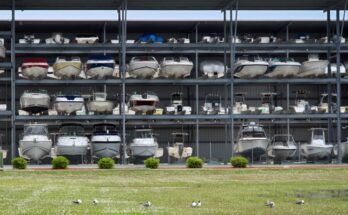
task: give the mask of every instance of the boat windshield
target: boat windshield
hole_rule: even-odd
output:
[[[182,100],[181,96],[183,96],[179,93],[174,93],[176,94],[172,94],[172,100]]]
[[[313,140],[323,140],[325,138],[324,134],[324,130],[319,129],[315,129],[311,132],[313,132],[312,137]]]
[[[148,56],[140,56],[138,57],[134,57],[133,56],[132,61],[155,61],[154,57]]]
[[[263,128],[258,126],[247,126],[243,128],[242,133],[242,137],[246,138],[251,137],[258,137],[265,138],[266,136],[266,135]]]
[[[135,133],[135,138],[153,138],[153,134],[151,130],[136,130]]]
[[[290,135],[275,135],[273,141],[273,145],[284,145],[282,146],[294,145],[294,140],[292,136]]]
[[[24,135],[48,135],[48,130],[46,125],[28,125],[24,126]]]
[[[82,126],[78,125],[65,125],[61,127],[59,131],[59,135],[64,136],[83,136],[85,135],[84,128]]]
[[[96,125],[94,128],[94,134],[118,134],[117,130],[116,132],[116,127],[113,125],[108,125],[104,124],[106,125]]]

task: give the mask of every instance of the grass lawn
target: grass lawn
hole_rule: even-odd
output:
[[[186,169],[177,170],[167,169],[150,170],[136,169],[53,171],[8,170],[0,173],[0,214],[118,214],[259,214],[343,214],[348,214],[348,168],[323,169],[248,169],[238,170],[230,168],[225,170],[211,169],[190,170]],[[190,205],[193,200],[202,200],[202,208],[191,208]],[[140,204],[146,200],[153,202],[153,207],[144,210]],[[275,208],[264,207],[264,202],[268,200],[275,200]],[[305,205],[300,206],[295,204],[296,199],[305,199]],[[71,201],[79,198],[84,202],[80,205],[74,205]],[[99,199],[99,204],[95,205],[91,203],[93,198]]]

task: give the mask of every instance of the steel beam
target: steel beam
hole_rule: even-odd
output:
[[[15,101],[16,95],[15,81],[16,75],[16,71],[15,67],[16,63],[15,46],[16,40],[15,17],[15,11],[16,7],[15,4],[15,0],[12,0],[11,21],[11,72],[11,110],[12,114],[11,119],[11,159],[15,158],[16,156],[16,133],[15,124],[16,104],[16,99]]]

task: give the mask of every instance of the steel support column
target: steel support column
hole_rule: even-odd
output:
[[[199,156],[199,121],[200,120],[196,119],[196,156],[200,157]],[[198,51],[199,50],[195,49],[195,77],[197,81],[199,76],[199,70],[198,68],[199,64]],[[200,114],[199,113],[199,87],[197,83],[195,86],[195,92],[196,110],[196,115]],[[199,23],[197,23],[195,27],[195,39],[196,45],[198,42],[198,29]]]
[[[329,42],[331,39],[331,12],[329,9],[327,12],[326,35]],[[328,95],[328,107],[329,113],[332,113],[332,105],[331,107],[332,101],[332,87],[331,83],[328,83],[327,87]],[[333,141],[332,119],[328,119],[328,142],[330,143],[334,142]],[[327,56],[327,60],[329,61],[328,70],[328,77],[332,78],[331,77],[331,50],[332,49],[328,48],[326,56]]]
[[[336,138],[338,146],[337,150],[338,154],[338,163],[342,163],[341,143],[341,115],[340,111],[341,101],[341,85],[340,66],[341,64],[340,53],[341,39],[340,41],[341,34],[340,25],[339,20],[340,22],[340,12],[337,8],[336,13],[336,64],[337,68],[336,77],[337,97],[336,106],[337,125],[336,126],[337,134],[337,138]]]
[[[12,159],[17,156],[16,155],[16,128],[15,123],[16,103],[16,99],[15,80],[15,76],[16,78],[15,71],[16,66],[15,51],[15,43],[16,39],[15,30],[15,0],[12,0],[12,4],[11,23],[11,66],[12,64],[11,71],[11,109],[12,113],[11,118],[11,159]]]
[[[228,124],[226,120],[225,122],[225,127],[224,125],[225,133],[225,138],[224,142],[225,146],[225,151],[224,156],[227,162],[228,158]],[[224,43],[227,43],[228,40],[226,39],[228,38],[227,34],[226,9],[224,9],[223,12],[223,19],[224,19],[223,23],[223,27]],[[224,101],[225,113],[227,113],[228,109],[227,110],[228,96],[228,85],[225,84],[224,87]],[[225,74],[225,79],[227,79],[227,72],[228,72],[226,68],[227,62],[227,51],[225,47],[224,50],[224,56]]]
[[[126,70],[126,47],[127,27],[127,0],[124,0],[121,12],[122,28],[122,34],[121,51],[122,59],[121,68],[122,88],[122,100],[121,104],[122,124],[122,138],[123,150],[122,163],[125,164],[126,162],[126,156],[125,158],[126,152],[127,143],[126,136],[126,115],[125,111],[126,97],[126,88],[125,84]]]

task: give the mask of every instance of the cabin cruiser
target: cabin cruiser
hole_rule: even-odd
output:
[[[267,153],[270,158],[273,158],[275,163],[281,163],[281,161],[285,161],[284,160],[293,158],[296,152],[297,148],[296,143],[294,140],[292,135],[288,134],[277,134],[276,136],[275,134],[270,145],[267,150]]]
[[[298,62],[295,62],[294,59],[290,58],[271,58],[269,62],[269,65],[268,70],[265,76],[267,77],[274,78],[280,78],[293,77],[299,74],[301,66],[302,65]]]
[[[93,133],[91,138],[92,152],[93,156],[97,158],[109,157],[112,158],[119,158],[120,156],[121,137],[120,136],[116,129],[116,126],[113,124],[106,123],[103,123],[99,124],[95,124],[93,127]]]
[[[154,136],[152,129],[136,129],[134,134],[134,138],[129,146],[131,153],[131,154],[136,164],[138,160],[143,160],[150,157],[159,157],[163,156],[163,149],[158,147],[158,143],[156,138]]]
[[[247,93],[236,93],[234,96],[234,103],[233,110],[233,114],[241,114],[246,112],[247,110],[248,112],[248,107],[245,101],[245,94]]]
[[[38,58],[37,59],[33,58],[31,59],[24,59],[22,64],[20,68],[18,69],[19,71],[19,76],[28,79],[42,79],[46,77],[48,72],[49,65],[46,59]]]
[[[38,90],[40,91],[26,91],[21,95],[20,100],[20,105],[21,109],[25,111],[33,114],[37,114],[48,110],[50,106],[50,97],[47,92],[48,91],[42,90]]]
[[[52,37],[48,38],[45,40],[46,44],[68,44],[70,43],[70,39],[66,38],[62,36],[62,33],[54,33],[53,32]]]
[[[300,149],[301,155],[305,157],[308,161],[314,161],[320,159],[326,159],[330,160],[332,155],[333,147],[334,146],[330,144],[326,144],[325,135],[325,130],[327,129],[321,128],[312,128],[311,131],[312,132],[311,139],[310,143],[301,145]]]
[[[241,127],[238,136],[238,140],[236,145],[235,146],[235,151],[236,153],[249,158],[259,158],[260,156],[265,154],[270,141],[267,137],[262,125],[258,124],[254,122],[249,122],[251,123],[243,124]]]
[[[143,94],[134,93],[130,96],[129,101],[129,109],[130,109],[136,112],[146,113],[153,112],[151,113],[155,112],[156,108],[157,103],[158,105],[159,100],[158,96],[152,92],[147,92]]]
[[[0,58],[5,58],[6,56],[6,55],[5,40],[2,38],[0,38]]]
[[[164,58],[161,64],[161,66],[160,75],[167,78],[184,78],[190,76],[193,67],[193,63],[186,57],[182,57],[176,58],[172,57],[171,57]]]
[[[72,57],[71,60],[66,60],[68,59],[58,57],[55,62],[53,66],[54,71],[54,75],[62,79],[73,79],[79,77],[80,74],[82,69],[82,63],[79,57]]]
[[[91,78],[104,79],[108,77],[112,77],[114,72],[115,66],[115,61],[111,56],[103,55],[97,55],[95,56],[91,56],[87,62],[86,63],[86,72],[87,78]]]
[[[295,105],[294,106],[290,106],[289,109],[291,109],[293,113],[307,113],[311,112],[311,107],[309,103],[306,99],[306,91],[302,90],[297,90],[299,91],[296,91]]]
[[[88,110],[89,112],[98,113],[112,113],[112,112],[114,105],[112,101],[108,101],[107,98],[107,94],[104,92],[97,92],[93,93],[93,100],[88,102],[87,105]]]
[[[95,35],[77,35],[75,38],[75,42],[76,40],[77,44],[92,44],[97,43],[97,42],[99,39],[99,37]]]
[[[202,107],[202,113],[208,115],[227,114],[224,107],[223,108],[222,103],[221,96],[217,94],[212,94],[212,93],[206,95],[204,104]]]
[[[183,102],[182,93],[172,93],[171,98],[171,106],[166,107],[166,112],[167,114],[178,115],[190,115],[192,110],[193,109],[189,106],[183,106]]]
[[[29,160],[38,161],[50,155],[52,146],[52,141],[49,137],[48,128],[47,124],[25,124],[24,127],[23,137],[22,138],[19,142],[19,155]]]
[[[67,114],[69,115],[83,109],[84,107],[84,99],[82,96],[78,95],[57,95],[55,99],[54,106],[57,112],[63,114]]]
[[[167,148],[168,150],[168,154],[170,157],[172,159],[176,161],[184,160],[192,155],[193,151],[192,147],[185,147],[185,137],[188,136],[188,133],[178,133],[174,132],[176,133],[172,133],[173,139],[173,145]]]
[[[200,63],[200,70],[203,75],[208,78],[221,78],[225,76],[225,72],[227,71],[227,67],[221,61],[213,60],[207,60]]]
[[[55,147],[55,151],[56,155],[74,155],[85,156],[88,148],[89,146],[89,139],[85,136],[85,132],[84,128],[81,124],[69,123],[65,123],[60,126],[57,138],[56,146]]]
[[[157,60],[153,57],[149,56],[145,56],[141,57],[132,57],[128,65],[127,72],[127,76],[131,77],[144,79],[149,78],[153,78],[158,72],[159,68],[159,64]]]
[[[307,61],[303,62],[301,67],[301,71],[298,76],[301,77],[320,77],[325,76],[329,62],[328,60],[320,60],[318,54],[309,54],[308,59]]]
[[[33,35],[24,35],[24,38],[23,39],[19,39],[19,44],[39,44],[41,41],[42,40],[38,38],[34,38],[36,37],[32,34]]]
[[[269,64],[269,63],[263,60],[262,58],[258,57],[240,57],[242,58],[238,58],[237,62],[234,64],[233,69],[232,68],[235,77],[242,78],[256,78],[261,76],[265,74],[268,68]]]

